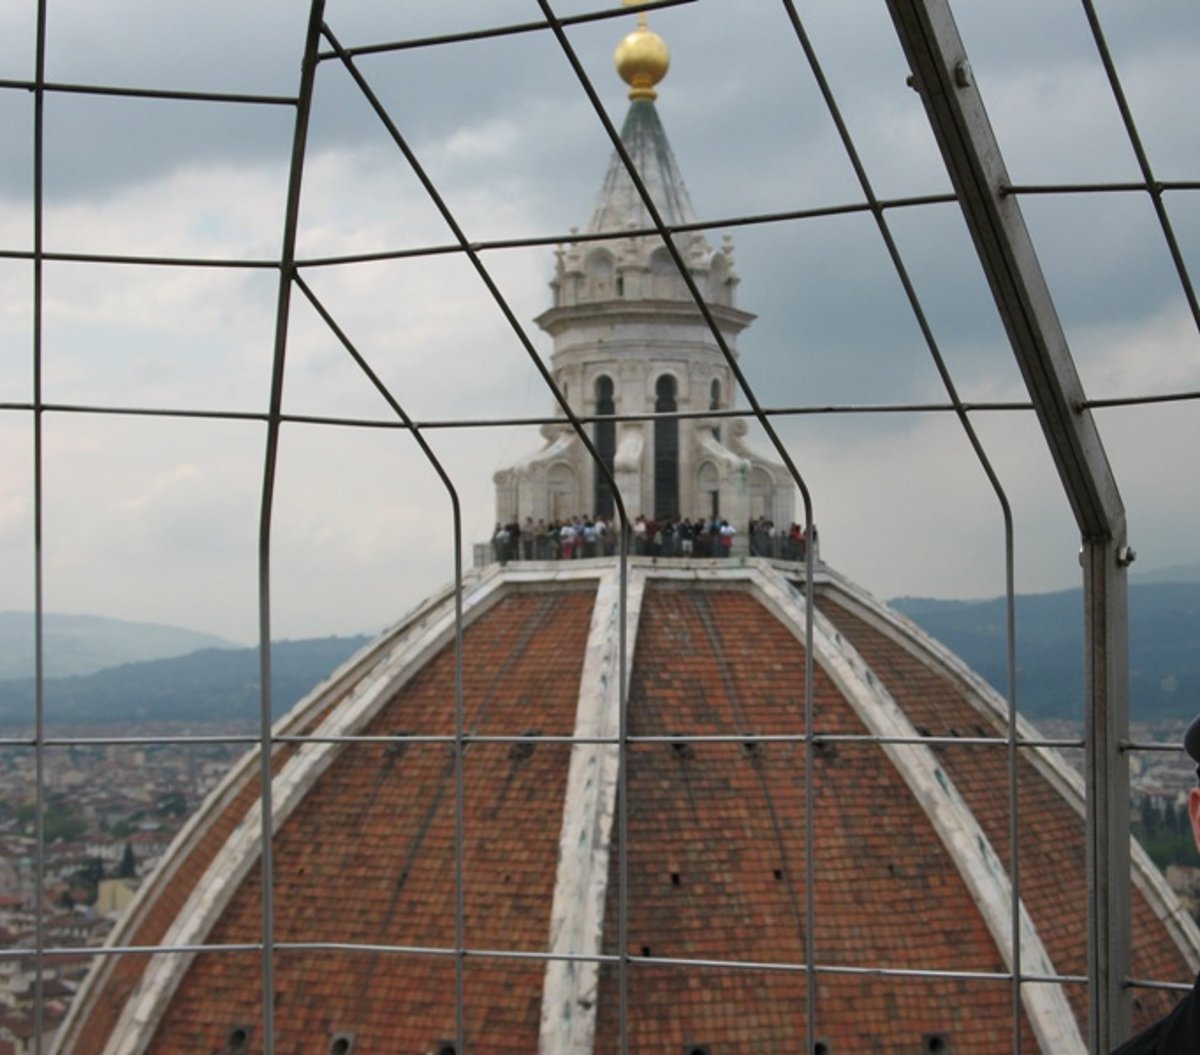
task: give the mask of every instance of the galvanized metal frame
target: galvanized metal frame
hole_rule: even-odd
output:
[[[467,1051],[462,986],[464,958],[547,959],[546,955],[466,948],[463,924],[463,753],[470,742],[523,742],[527,737],[470,736],[464,728],[462,689],[462,532],[457,491],[421,432],[431,429],[538,423],[552,418],[421,422],[410,419],[300,275],[304,269],[450,253],[465,254],[587,450],[605,474],[585,426],[591,419],[574,414],[487,270],[483,255],[492,249],[553,244],[566,236],[473,243],[458,224],[354,63],[355,56],[529,31],[553,33],[655,221],[646,233],[663,237],[750,406],[746,412],[665,415],[672,417],[750,416],[763,427],[801,492],[808,526],[815,522],[811,495],[771,419],[795,414],[954,413],[993,488],[1004,519],[1010,725],[1008,737],[947,741],[1003,745],[1008,752],[1011,862],[1014,905],[1019,899],[1017,763],[1020,748],[1043,745],[1080,746],[1072,741],[1021,740],[1016,729],[1012,516],[1005,493],[970,420],[971,412],[1035,409],[1080,529],[1087,613],[1088,810],[1090,1043],[1095,1052],[1107,1051],[1128,1032],[1129,898],[1127,749],[1164,749],[1128,741],[1125,568],[1133,556],[1126,543],[1124,509],[1089,408],[1200,397],[1199,392],[1088,402],[1082,389],[1017,203],[1018,193],[1060,193],[1072,188],[1015,188],[1010,184],[946,0],[889,0],[889,7],[1031,397],[1031,404],[970,404],[960,399],[886,222],[886,211],[946,202],[945,194],[889,201],[876,198],[793,0],[782,3],[858,177],[863,202],[671,227],[660,218],[565,32],[571,25],[628,14],[628,8],[558,18],[548,0],[538,0],[543,19],[442,37],[344,48],[323,21],[323,0],[312,0],[298,95],[289,97],[48,83],[45,78],[46,0],[38,1],[35,81],[0,83],[0,89],[30,90],[34,99],[33,249],[0,249],[0,258],[30,260],[33,274],[32,403],[0,403],[0,411],[30,412],[34,439],[35,727],[33,738],[0,739],[0,746],[32,746],[35,750],[37,879],[40,890],[45,853],[45,748],[74,743],[213,742],[217,737],[77,738],[45,736],[43,688],[42,424],[45,413],[121,414],[262,421],[266,426],[259,542],[260,730],[256,738],[226,738],[259,745],[263,813],[263,923],[261,943],[243,946],[180,947],[174,951],[216,955],[234,949],[260,952],[264,994],[272,993],[273,956],[280,949],[354,949],[455,958],[457,1051]],[[270,563],[275,454],[282,425],[301,421],[337,427],[394,428],[411,434],[444,482],[452,503],[456,549],[455,733],[452,737],[409,738],[451,743],[455,752],[455,948],[448,949],[277,942],[273,933],[270,754],[276,744],[319,740],[315,737],[272,736],[270,717]],[[279,259],[246,261],[45,252],[43,244],[43,109],[48,91],[294,107],[296,116],[287,217]],[[947,392],[947,403],[765,408],[743,375],[681,259],[673,238],[681,232],[870,211]],[[46,261],[279,270],[280,277],[270,407],[263,413],[47,404],[41,396],[42,270]],[[441,211],[454,237],[448,245],[306,261],[295,256],[295,235],[315,71],[321,61],[339,61],[348,70]],[[288,415],[281,406],[292,285],[299,289],[391,405],[396,418],[383,421]],[[1012,975],[823,965],[810,940],[803,964],[644,959],[646,964],[801,972],[808,982],[810,1050],[816,1033],[818,973],[1001,980],[1013,986],[1013,1051],[1020,1050],[1020,986],[1052,979],[1022,974],[1014,926]],[[1083,5],[1145,180],[1127,187],[1150,194],[1193,316],[1200,328],[1196,295],[1162,200],[1164,189],[1195,189],[1200,183],[1155,181],[1090,0]],[[616,965],[620,982],[622,1051],[627,1050],[628,983],[625,754],[630,744],[666,739],[628,735],[623,680],[618,746],[621,754],[618,954],[583,958]],[[806,806],[811,833],[813,750],[818,742],[859,738],[822,735],[813,723],[812,608],[806,626],[805,710],[801,733],[754,739],[802,742],[806,751]],[[35,942],[37,1050],[41,1052],[43,958],[67,951],[46,947],[40,903]],[[628,575],[628,532],[621,531],[621,628]],[[274,1048],[272,1000],[263,1000],[265,1050]],[[812,882],[806,887],[807,934],[813,934]],[[162,951],[125,946],[107,948],[102,955]],[[814,567],[811,543],[804,572],[811,597]],[[628,672],[628,645],[622,630],[620,668]],[[676,6],[693,0],[666,0],[631,9]],[[27,950],[0,950],[0,959],[28,956]],[[623,524],[628,522],[619,490],[611,480]],[[344,737],[339,742],[374,742],[387,737]],[[685,737],[699,741],[746,740],[742,737]],[[806,868],[816,875],[810,837]],[[864,737],[871,742],[905,742],[898,738]],[[575,743],[613,741],[541,737]],[[1170,983],[1137,980],[1138,985],[1173,987]]]

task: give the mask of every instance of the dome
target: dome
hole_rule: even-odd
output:
[[[627,743],[620,747],[621,605],[616,559],[488,565],[463,581],[462,727],[470,736],[456,780],[454,591],[430,599],[348,662],[277,724],[276,735],[314,738],[278,744],[273,766],[274,1026],[278,1050],[451,1053],[456,1029],[454,949],[462,947],[463,1030],[472,1052],[615,1052],[622,1005],[616,958],[627,952],[629,1051],[802,1051],[809,1015],[826,1052],[1009,1051],[1012,1038],[1011,934],[1020,933],[1022,975],[1067,978],[1086,974],[1085,838],[1082,783],[1049,748],[1023,748],[1012,793],[1005,746],[1005,703],[951,653],[835,571],[819,563],[809,592],[801,565],[765,560],[630,560],[626,571]],[[115,946],[215,947],[209,954],[115,954],[101,958],[62,1032],[69,1051],[260,1051],[262,940],[260,760],[251,752],[182,833],[110,941]],[[1136,847],[1131,968],[1137,977],[1183,977],[1200,959],[1195,927]],[[1025,1051],[1085,1052],[1087,987],[1063,981],[1021,986],[1020,1028]],[[1020,880],[1015,922],[1009,864],[1009,796],[1019,811]],[[1135,1006],[1135,1026],[1151,1021],[1173,1002],[1171,993],[1146,991]],[[806,743],[806,624],[812,604],[812,743]],[[456,887],[461,880],[462,934],[456,933]],[[817,973],[810,995],[803,967],[810,959]]]

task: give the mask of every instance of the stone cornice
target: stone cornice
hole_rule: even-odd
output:
[[[609,324],[616,322],[643,323],[649,321],[664,326],[683,324],[692,325],[703,324],[703,317],[694,302],[666,300],[637,300],[613,299],[551,308],[534,318],[537,325],[551,336],[556,336],[569,326],[598,322]],[[709,311],[723,332],[739,333],[754,321],[755,315],[733,307],[709,304]]]

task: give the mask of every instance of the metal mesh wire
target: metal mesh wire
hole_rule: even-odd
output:
[[[152,62],[129,83],[101,60],[55,79],[56,35],[79,10],[47,0],[28,7],[31,64],[12,60],[0,96],[26,124],[27,227],[6,227],[0,259],[9,288],[24,286],[12,328],[0,415],[19,492],[29,499],[27,589],[35,615],[35,709],[29,729],[0,743],[35,753],[36,888],[45,887],[47,766],[70,745],[252,743],[261,748],[263,906],[261,942],[202,951],[260,953],[263,992],[271,992],[275,957],[270,746],[316,738],[272,735],[270,640],[304,625],[286,613],[326,583],[311,567],[348,544],[364,551],[359,583],[393,580],[385,601],[392,611],[415,602],[423,563],[458,586],[454,736],[418,738],[453,745],[456,761],[456,916],[453,948],[355,947],[454,960],[458,1052],[467,1050],[462,978],[468,957],[546,959],[545,955],[466,946],[463,921],[463,753],[470,742],[520,743],[522,738],[471,735],[463,717],[461,596],[464,548],[489,527],[490,471],[537,426],[567,420],[602,470],[589,430],[553,374],[526,320],[545,306],[538,284],[553,246],[583,238],[566,214],[521,196],[587,178],[563,199],[580,219],[607,153],[620,154],[733,375],[746,411],[676,413],[675,417],[746,417],[785,465],[836,563],[836,524],[874,522],[870,573],[901,561],[935,572],[975,565],[1007,600],[1008,737],[946,741],[946,746],[983,743],[1007,753],[1014,948],[1012,975],[861,968],[874,976],[961,977],[1012,986],[1013,1051],[1020,1051],[1021,985],[1047,980],[1021,970],[1018,763],[1023,750],[1040,745],[1092,749],[1116,736],[1115,757],[1163,746],[1129,741],[1121,700],[1089,713],[1087,739],[1022,740],[1016,722],[1015,596],[1018,586],[1071,562],[1088,525],[1072,495],[1093,481],[1088,463],[1062,469],[1041,390],[1031,400],[1014,369],[984,367],[1007,354],[1021,304],[993,306],[917,94],[863,88],[856,73],[876,61],[902,79],[908,66],[882,7],[849,34],[825,5],[757,3],[732,41],[714,25],[738,20],[727,8],[685,0],[649,6],[664,37],[720,73],[665,82],[663,109],[678,101],[683,133],[666,117],[692,184],[702,232],[736,231],[747,288],[775,354],[734,356],[689,272],[674,228],[663,222],[620,141],[607,53],[631,12],[569,4],[433,5],[440,12],[368,14],[313,0],[307,19],[271,11],[291,49],[232,64],[232,85],[215,64],[190,88]],[[1187,262],[1197,234],[1195,149],[1172,109],[1186,92],[1165,89],[1138,49],[1122,64],[1142,14],[1087,2],[1013,16],[1029,46],[1012,75],[978,11],[958,12],[973,75],[989,105],[1013,174],[998,198],[1022,205],[1090,396],[1076,412],[1094,412],[1136,527],[1150,522],[1165,551],[1188,526],[1188,501],[1157,502],[1163,490],[1194,489],[1182,438],[1195,435],[1197,297]],[[260,703],[256,736],[62,735],[44,693],[43,619],[71,575],[93,575],[95,597],[137,589],[195,550],[182,523],[166,523],[144,552],[104,546],[111,568],[71,568],[72,532],[90,496],[64,493],[65,463],[89,439],[159,487],[173,457],[203,475],[228,472],[226,524],[258,524],[218,589],[236,592],[260,643]],[[265,218],[222,219],[218,204],[186,204],[178,229],[124,238],[121,211],[88,185],[88,126],[126,128],[130,143],[94,147],[108,161],[146,149],[148,212],[170,217],[152,186],[181,157],[200,158],[200,178],[173,175],[176,201],[240,176],[224,165],[231,150],[246,150],[285,192]],[[1076,160],[1049,101],[1044,126],[1026,128],[1037,108],[1019,93],[1054,90],[1050,69],[1078,62],[1117,161]],[[1179,356],[1155,354],[1142,374],[1123,367],[1111,344],[1148,342],[1096,307],[1105,297],[1128,300]],[[211,286],[211,310],[236,299],[248,319],[172,321],[174,279]],[[810,951],[803,964],[649,960],[649,964],[803,972],[812,1009],[820,973],[855,973]],[[449,364],[421,301],[452,287],[461,354]],[[1088,805],[1103,860],[1120,857],[1128,819],[1099,809],[1093,781]],[[805,746],[809,832],[815,737],[813,678],[810,605],[804,727],[788,738]],[[307,525],[308,507],[343,504],[367,525],[352,539],[327,537],[348,518]],[[621,765],[617,933],[627,932],[625,765]],[[68,951],[47,946],[39,904],[34,952],[37,1051],[42,1051],[42,962]],[[1079,260],[1103,236],[1154,279],[1135,283],[1119,262]],[[125,342],[140,368],[112,375],[79,349],[91,341],[101,357]],[[1054,979],[1107,992],[1121,963],[1097,958],[1085,978]],[[368,149],[339,164],[343,125],[374,128]],[[241,367],[209,345],[213,339],[273,350]],[[623,1026],[633,963],[628,952],[595,958],[617,968]],[[880,492],[875,459],[910,468],[906,488]],[[492,167],[507,137],[526,146],[522,174]],[[709,175],[686,160],[706,139],[728,142]],[[381,527],[371,529],[372,491],[413,494],[410,510],[380,502]],[[1090,945],[1102,945],[1103,910],[1127,931],[1118,898],[1089,917]],[[479,190],[511,179],[516,199],[496,214]],[[240,14],[228,16],[229,50],[258,39]],[[758,156],[739,136],[739,122],[771,127]],[[1172,454],[1147,452],[1137,435],[1161,429]],[[954,501],[930,511],[935,493],[988,512],[955,519]],[[825,309],[818,301],[831,283],[860,288]],[[239,223],[252,233],[223,252],[222,225]],[[343,487],[321,450],[356,464]],[[856,497],[830,477],[857,463]],[[260,1038],[273,1051],[272,1001],[265,1001]],[[619,749],[657,738],[628,735],[622,697]],[[349,622],[377,615],[340,595]],[[619,562],[624,606],[629,542],[622,530]],[[610,479],[621,521],[636,514]],[[123,467],[115,460],[97,474],[114,487]],[[812,884],[806,884],[806,933],[814,933]],[[399,551],[380,544],[385,531],[406,533]],[[1168,12],[1194,37],[1194,12]],[[376,196],[352,207],[365,176]],[[72,312],[72,297],[109,310]],[[1094,1021],[1093,1045],[1116,1038]],[[918,17],[895,3],[896,27]],[[911,4],[937,23],[939,4]],[[885,334],[888,363],[871,375]],[[403,220],[371,211],[389,201]],[[288,942],[298,952],[339,946]],[[137,179],[98,171],[95,182]],[[140,453],[163,444],[163,463]],[[300,60],[297,87],[281,88]],[[1040,525],[1022,536],[1022,514]],[[809,1051],[820,1032],[809,1015]]]

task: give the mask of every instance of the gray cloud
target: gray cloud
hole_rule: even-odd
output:
[[[99,426],[79,416],[57,426],[51,462],[56,534],[47,593],[56,605],[180,623],[249,638],[254,602],[245,589],[262,427],[237,425],[237,442],[208,440],[222,430]],[[47,101],[47,241],[53,248],[261,256],[277,253],[291,131],[287,110],[54,96]],[[361,67],[473,239],[556,235],[586,224],[611,148],[552,37],[542,33],[362,58]],[[699,214],[714,224],[736,215],[858,202],[861,192],[779,4],[746,1],[666,10],[652,16],[675,56],[658,106]],[[339,433],[309,426],[287,428],[276,563],[280,633],[346,632],[385,622],[451,573],[446,497],[406,436],[378,429]],[[274,276],[53,265],[47,268],[46,385],[51,399],[256,410],[265,406],[274,302]],[[770,405],[940,400],[942,388],[873,221],[865,214],[734,230],[743,306],[760,317],[742,340],[742,362],[761,399]],[[780,425],[814,491],[827,556],[881,593],[985,593],[999,589],[996,505],[958,427],[948,416],[795,418]],[[309,271],[317,291],[407,409],[419,418],[540,414],[552,406],[526,355],[461,257]],[[1144,198],[1113,195],[1027,199],[1023,205],[1089,393],[1197,387],[1196,336]],[[1130,178],[1135,169],[1079,10],[1025,0],[1013,5],[960,5],[959,22],[1014,180]],[[289,94],[296,86],[304,4],[224,0],[189,11],[147,0],[55,2],[50,23],[49,76],[61,80]],[[446,243],[448,231],[345,73],[334,61],[319,70],[299,239],[308,256]],[[945,192],[948,181],[886,15],[820,2],[802,11],[877,194],[888,197]],[[1024,390],[956,206],[889,210],[887,216],[940,346],[966,399],[1021,399]],[[1178,118],[1200,33],[1182,0],[1147,16],[1133,3],[1102,12],[1153,162],[1172,178],[1195,177],[1200,130]],[[1194,560],[1195,473],[1161,451],[1199,448],[1186,409],[1166,418],[1129,410],[1100,417],[1139,528],[1162,564]],[[1065,585],[1075,576],[1073,527],[1031,415],[988,415],[978,422],[1019,515],[1019,567],[1025,589]],[[307,306],[296,304],[284,398],[293,413],[389,415],[386,406]],[[347,46],[538,16],[536,4],[476,2],[425,4],[330,3],[327,20]],[[536,429],[430,433],[463,493],[469,535],[486,536],[491,521],[491,473],[537,443]],[[0,237],[28,245],[31,106],[26,93],[0,92],[0,118],[19,131],[0,163]],[[28,399],[28,272],[20,263],[0,268],[0,399]],[[543,354],[548,348],[529,320],[546,306],[551,250],[540,249],[488,253],[500,284]],[[574,27],[569,35],[618,125],[626,105],[610,56],[628,21]],[[28,564],[29,482],[23,475],[0,490],[0,560]],[[28,77],[31,31],[26,4],[0,10],[0,76]],[[1193,265],[1200,246],[1200,209],[1183,193],[1168,200]],[[27,608],[29,583],[14,577],[0,605]],[[24,436],[25,419],[8,413],[5,435]]]

